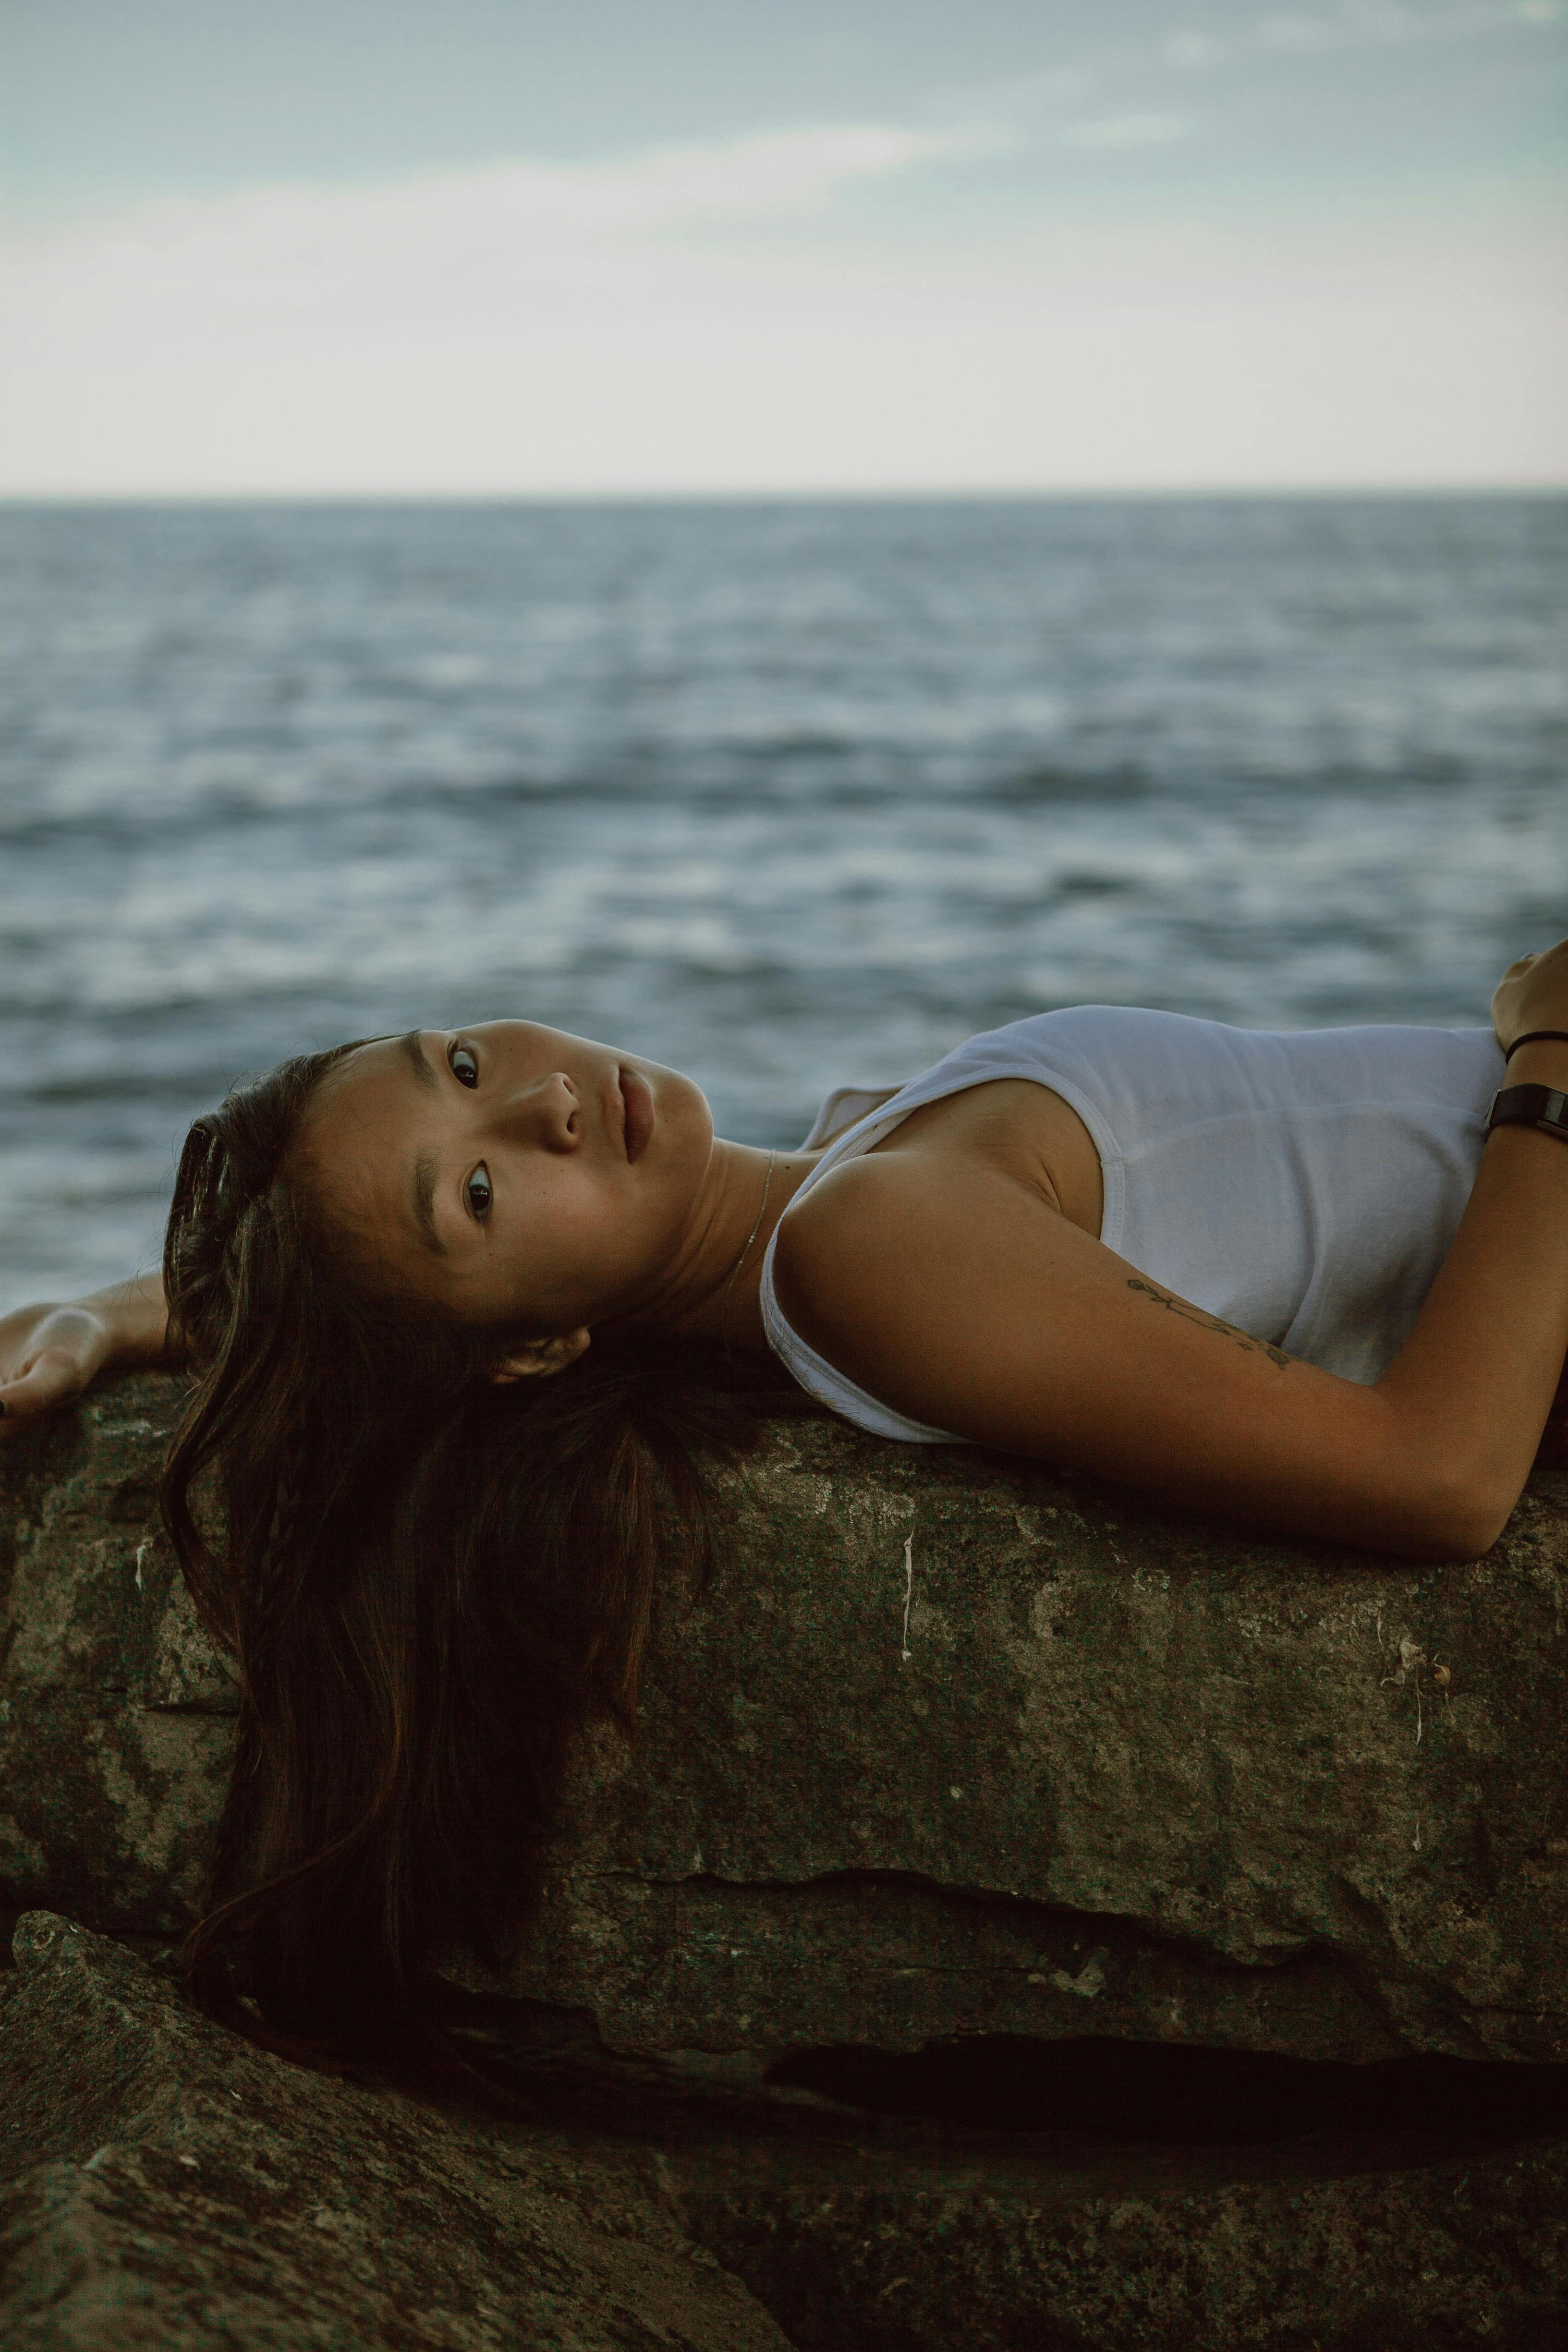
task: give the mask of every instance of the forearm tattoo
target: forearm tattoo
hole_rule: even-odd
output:
[[[1246,1351],[1264,1353],[1276,1367],[1282,1370],[1289,1367],[1295,1360],[1280,1349],[1244,1332],[1184,1300],[1160,1291],[1153,1286],[1137,1276],[1128,1278],[1128,1289],[1145,1295],[1155,1303],[1205,1329],[1234,1338]]]

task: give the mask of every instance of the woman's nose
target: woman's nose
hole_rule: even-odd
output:
[[[553,1072],[543,1077],[520,1085],[510,1090],[497,1109],[497,1124],[509,1138],[531,1142],[549,1150],[564,1152],[575,1150],[582,1137],[581,1106],[575,1090],[564,1072]]]

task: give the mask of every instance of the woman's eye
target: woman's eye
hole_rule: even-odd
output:
[[[468,1209],[477,1220],[482,1222],[491,1206],[492,1192],[487,1169],[481,1164],[467,1179],[465,1189]]]
[[[461,1084],[471,1089],[477,1087],[479,1076],[479,1068],[477,1058],[469,1048],[459,1043],[453,1045],[448,1051],[448,1062],[454,1075]]]

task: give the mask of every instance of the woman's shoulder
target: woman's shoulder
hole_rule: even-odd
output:
[[[772,1277],[778,1306],[791,1327],[812,1346],[831,1357],[873,1321],[883,1322],[912,1297],[942,1284],[964,1235],[972,1237],[995,1216],[1000,1191],[1016,1192],[1016,1181],[987,1160],[959,1151],[935,1158],[927,1152],[889,1150],[860,1154],[828,1171],[782,1218],[773,1244]]]
[[[779,1268],[803,1272],[808,1265],[831,1262],[847,1251],[873,1246],[888,1229],[889,1211],[908,1184],[908,1171],[897,1154],[865,1151],[821,1171],[809,1187],[789,1207],[778,1224],[773,1254]]]
[[[889,1253],[897,1228],[913,1204],[908,1170],[896,1155],[861,1154],[826,1171],[786,1213],[778,1225],[773,1251],[774,1284],[785,1312],[794,1323],[795,1307],[805,1310],[850,1288],[858,1290],[868,1272],[874,1273]]]

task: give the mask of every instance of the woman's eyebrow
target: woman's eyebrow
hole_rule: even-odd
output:
[[[411,1030],[398,1038],[397,1043],[419,1083],[427,1088],[437,1089],[440,1082],[423,1048],[421,1034],[418,1030]]]
[[[434,1254],[445,1255],[445,1246],[436,1227],[434,1205],[437,1171],[435,1157],[426,1151],[417,1155],[413,1167],[409,1199],[415,1224],[426,1246]],[[417,1081],[427,1089],[439,1090],[440,1082],[425,1052],[419,1030],[411,1030],[398,1037],[397,1044]]]
[[[428,1153],[420,1153],[414,1163],[410,1196],[410,1202],[416,1224],[427,1248],[437,1255],[445,1255],[445,1246],[435,1225],[434,1202],[437,1171],[435,1157]]]

